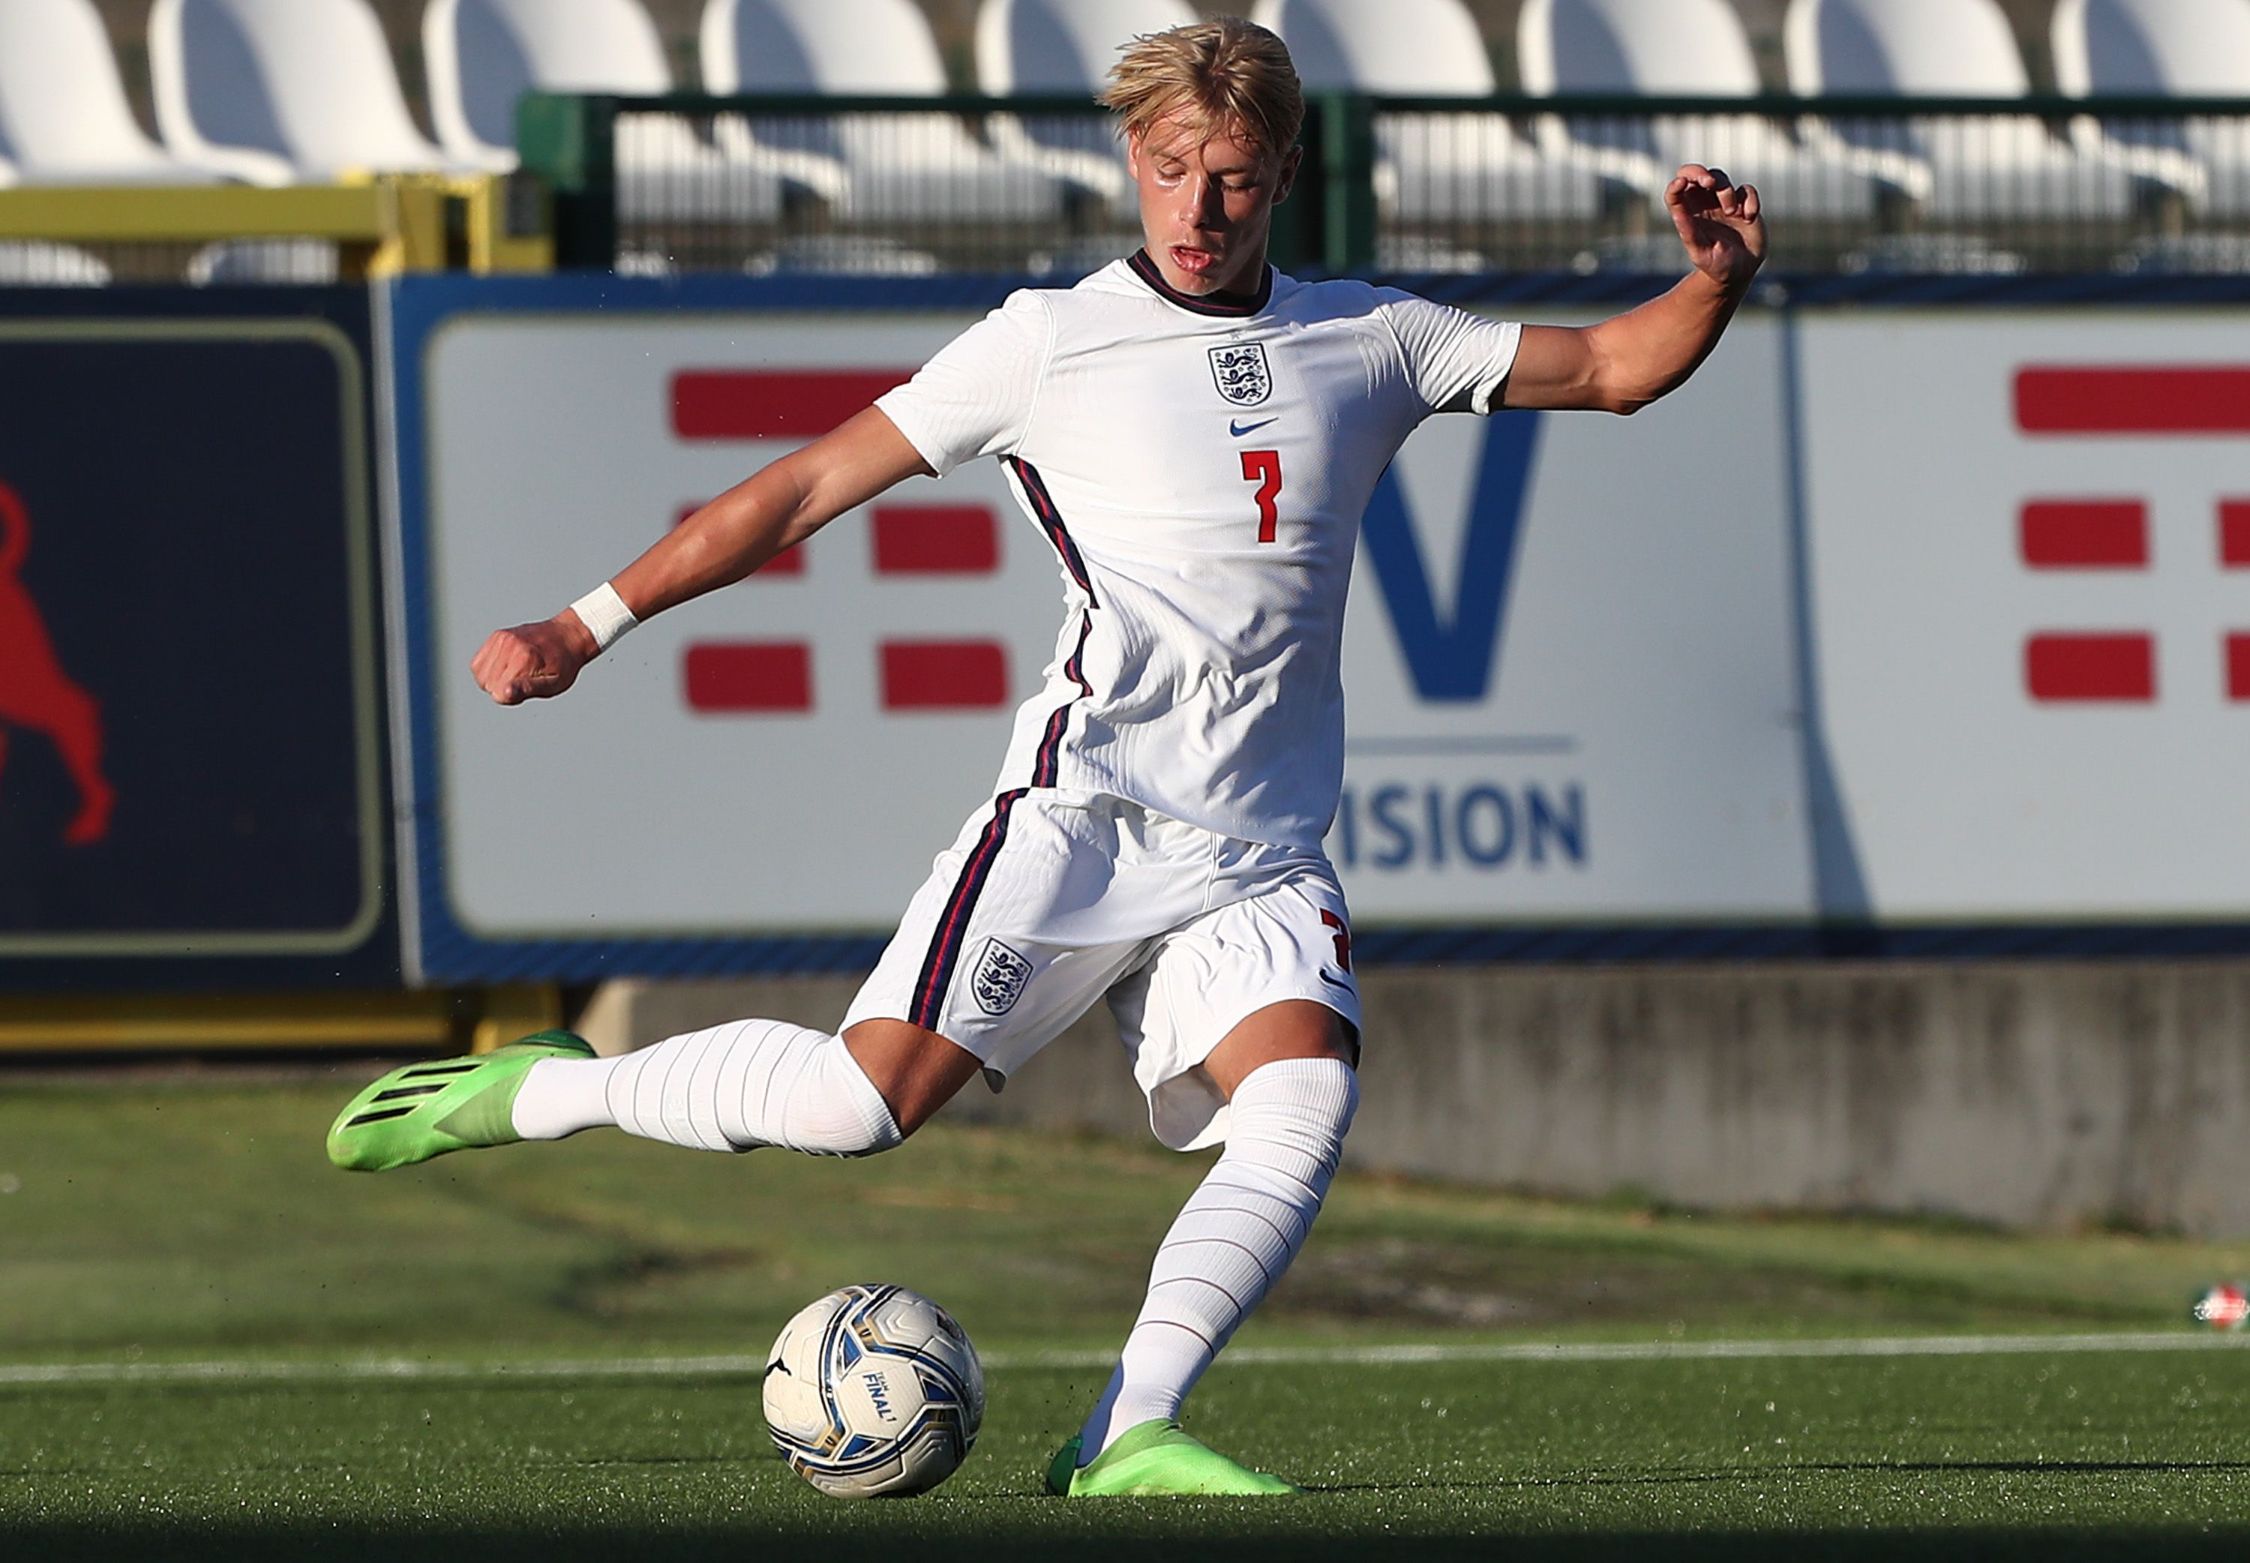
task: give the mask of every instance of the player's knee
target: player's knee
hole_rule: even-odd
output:
[[[1344,1142],[1360,1098],[1356,1071],[1339,1057],[1278,1059],[1256,1068],[1244,1078],[1231,1101],[1226,1157],[1234,1174],[1254,1184],[1263,1181],[1278,1198],[1309,1197],[1317,1207],[1341,1163]]]
[[[808,1154],[856,1158],[876,1154],[899,1145],[905,1136],[884,1094],[840,1038],[828,1038],[814,1052],[790,1089],[782,1143]]]
[[[1355,1027],[1329,1004],[1294,998],[1267,1006],[1237,1023],[1204,1060],[1202,1067],[1219,1093],[1232,1100],[1241,1086],[1258,1071],[1280,1061],[1332,1060],[1350,1068],[1359,1053]]]
[[[1249,1132],[1303,1143],[1308,1149],[1329,1142],[1340,1143],[1356,1114],[1360,1093],[1356,1068],[1342,1056],[1322,1056],[1274,1060],[1251,1071],[1238,1085],[1231,1102],[1234,1136]]]
[[[901,1139],[911,1136],[978,1073],[979,1062],[973,1054],[935,1033],[899,1020],[879,1019],[860,1022],[850,1028],[844,1041],[852,1060],[883,1099]]]
[[[807,1106],[792,1114],[786,1144],[790,1148],[810,1155],[858,1159],[896,1148],[906,1136],[889,1117],[886,1108],[880,1115],[853,1104],[818,1103]]]
[[[886,1131],[854,1123],[841,1132],[821,1137],[823,1143],[805,1148],[816,1154],[851,1159],[861,1159],[894,1149],[904,1141],[905,1133],[894,1128]]]

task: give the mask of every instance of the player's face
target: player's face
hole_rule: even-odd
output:
[[[1264,267],[1273,206],[1288,193],[1301,152],[1275,157],[1233,133],[1167,117],[1145,134],[1128,139],[1128,166],[1137,186],[1146,248],[1168,285],[1190,295],[1255,291]]]

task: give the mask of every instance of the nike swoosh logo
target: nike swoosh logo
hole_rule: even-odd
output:
[[[1261,421],[1245,424],[1230,420],[1230,433],[1237,437],[1246,435],[1277,421],[1277,418],[1269,418]]]
[[[1331,975],[1326,969],[1321,969],[1318,973],[1321,980],[1346,991],[1352,991],[1352,985],[1346,981]]]

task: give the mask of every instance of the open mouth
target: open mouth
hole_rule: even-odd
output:
[[[1210,252],[1174,244],[1168,253],[1177,268],[1191,275],[1201,276],[1213,269],[1218,263],[1218,257]]]

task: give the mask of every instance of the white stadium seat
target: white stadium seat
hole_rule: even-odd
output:
[[[1791,86],[1802,97],[1828,94],[1893,97],[2021,98],[2029,92],[2028,75],[2005,16],[1994,0],[1792,0],[1784,21],[1785,54]],[[1848,145],[1901,160],[1898,178],[1934,217],[2123,218],[2132,208],[2135,169],[2128,158],[2072,148],[2032,115],[1955,118],[1946,132],[1904,122],[1824,119],[1807,126],[1809,133],[1835,135]]]
[[[515,117],[518,100],[529,90],[659,96],[675,90],[660,36],[639,0],[430,0],[422,23],[433,120],[445,149],[458,159],[504,168],[515,164]],[[784,185],[774,159],[728,156],[702,139],[688,121],[672,116],[629,116],[620,124],[616,149],[620,217],[718,217],[751,222],[773,221],[783,210]]]
[[[372,172],[469,172],[490,170],[491,164],[453,159],[421,135],[409,116],[380,26],[365,0],[156,0],[149,19],[148,43],[158,124],[167,145],[189,160],[262,185],[333,181],[345,175]]]
[[[2250,0],[2059,0],[2051,19],[2051,43],[2058,86],[2068,96],[2095,99],[2105,95],[2250,98]],[[2196,117],[2183,122],[2142,121],[2126,124],[2103,121],[2107,133],[2133,147],[2170,152],[2192,161],[2199,179],[2189,195],[2207,215],[2239,217],[2250,211],[2250,120]]]
[[[18,183],[120,184],[141,185],[215,182],[221,176],[172,156],[143,133],[130,110],[102,21],[90,0],[0,0],[0,185]]]
[[[1198,16],[1185,0],[983,0],[976,19],[974,46],[979,86],[991,95],[1095,96],[1122,48],[1134,38],[1194,22]],[[1124,208],[1135,198],[1112,127],[1106,117],[1074,121],[997,116],[991,126],[996,145],[1037,162],[1051,172]]]
[[[36,240],[0,240],[0,286],[60,286],[101,287],[113,280],[110,267],[96,255],[75,246]],[[8,184],[4,172],[0,172],[0,188]]]
[[[1761,87],[1748,38],[1727,0],[1527,0],[1519,16],[1519,66],[1526,91],[1535,95],[1572,94],[1756,97]],[[1878,184],[1848,156],[1806,151],[1770,117],[1717,111],[1690,116],[1542,119],[1541,139],[1568,152],[1619,157],[1623,176],[1658,202],[1676,167],[1692,161],[1720,168],[1735,181],[1754,184],[1775,209],[1801,217],[1867,219],[1875,213]]]
[[[432,118],[442,145],[457,158],[502,160],[514,154],[516,102],[529,90],[658,95],[674,90],[657,29],[637,0],[431,0],[424,13],[422,33]]]
[[[1541,156],[1501,114],[1467,111],[1417,116],[1415,123],[1377,123],[1377,202],[1401,221],[1584,218],[1598,214],[1604,199],[1600,168],[1574,157]],[[1359,92],[1382,96],[1491,97],[1498,88],[1476,24],[1459,0],[1389,0],[1376,7],[1355,0],[1259,0],[1253,17],[1285,40],[1308,92]]]
[[[918,114],[762,119],[754,126],[722,120],[720,134],[834,162],[847,176],[833,198],[840,217],[853,222],[1052,221],[1062,210],[1062,186],[1029,160],[1004,158],[986,147],[949,114]],[[709,0],[701,21],[701,57],[705,83],[712,92],[940,97],[947,91],[944,72],[929,25],[912,0]]]

